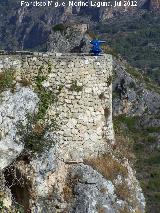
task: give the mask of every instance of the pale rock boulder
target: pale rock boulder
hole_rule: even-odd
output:
[[[18,123],[21,122],[25,125],[27,120],[26,119],[27,114],[33,113],[35,109],[38,102],[38,98],[37,96],[31,89],[23,87],[24,88],[18,87],[15,92],[16,93],[13,93],[9,90],[2,93],[1,92],[0,113],[0,136],[1,134],[0,143],[0,168],[1,170],[8,166],[22,151],[24,147],[23,143],[20,143],[20,137],[18,134]]]

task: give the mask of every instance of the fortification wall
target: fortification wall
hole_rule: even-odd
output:
[[[0,73],[7,69],[15,72],[15,81],[19,83],[22,79],[26,79],[31,82],[31,85],[26,85],[34,90],[34,80],[36,76],[40,75],[40,71],[46,78],[41,85],[57,95],[56,101],[51,104],[47,111],[47,115],[52,119],[54,118],[58,126],[58,129],[54,131],[54,138],[58,145],[57,148],[61,158],[65,161],[80,161],[86,157],[93,155],[96,155],[107,148],[108,141],[113,142],[114,140],[112,121],[112,86],[111,82],[112,68],[112,59],[111,55],[104,55],[97,57],[86,55],[68,54],[64,55],[60,54],[20,53],[11,54],[2,52],[0,54]]]
[[[26,212],[96,212],[102,211],[111,212],[117,212],[124,211],[124,207],[131,212],[135,212],[139,210],[144,212],[145,202],[141,189],[127,160],[122,161],[121,154],[119,159],[115,156],[112,147],[110,143],[114,142],[114,138],[112,122],[112,57],[109,55],[104,55],[97,57],[87,55],[65,54],[46,54],[23,52],[8,53],[0,52],[0,181],[0,185],[3,203],[9,210],[9,212],[16,212],[13,200],[23,206]],[[48,147],[49,140],[45,140],[45,137],[41,137],[43,129],[47,138],[48,135],[52,146]],[[27,113],[31,113],[31,120],[36,116],[36,122],[30,123]],[[46,129],[45,124],[50,124],[54,125],[54,129]],[[26,132],[27,126],[33,126],[32,131],[29,131],[29,136]],[[119,189],[120,185],[122,193],[125,191],[126,196],[121,196]],[[39,147],[41,152],[33,152],[35,147]],[[24,151],[24,147],[28,142],[30,146],[27,147],[27,152]],[[18,134],[18,128],[19,126],[22,134]],[[20,121],[23,125],[17,126]],[[100,155],[105,152],[104,156]]]

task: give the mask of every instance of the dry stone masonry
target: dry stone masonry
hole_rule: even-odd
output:
[[[6,69],[10,69],[12,72],[16,70],[16,76],[15,80],[19,81],[23,79],[33,80],[36,75],[38,75],[40,68],[47,79],[42,82],[44,87],[56,94],[58,90],[57,101],[51,105],[47,113],[48,113],[50,117],[55,119],[59,128],[55,132],[55,139],[61,148],[62,157],[66,160],[70,160],[77,161],[91,155],[98,154],[98,152],[103,150],[106,145],[108,139],[111,143],[114,140],[112,122],[112,88],[111,84],[112,66],[112,57],[108,55],[97,57],[82,55],[71,55],[51,54],[18,55],[0,55],[0,66],[1,70]]]
[[[144,213],[145,201],[141,189],[133,171],[127,161],[123,163],[119,161],[114,156],[111,148],[115,143],[112,119],[112,55],[104,55],[97,57],[84,54],[36,53],[24,52],[6,53],[0,51],[0,165],[2,184],[3,203],[12,212],[16,212],[13,202],[14,199],[24,207],[25,212],[40,213],[51,213],[55,212],[80,213],[84,212],[89,213],[109,212],[114,213],[119,213],[123,209],[127,208],[129,212],[135,213],[139,209]],[[118,165],[118,170],[126,171],[123,178],[120,174],[112,180],[104,176],[88,163],[86,166],[87,160],[92,159],[96,160],[99,155],[102,160],[106,165],[112,165],[112,162],[104,162],[103,155],[108,152],[110,156],[108,159]],[[120,184],[122,178],[126,182],[125,188],[132,192],[134,199],[126,197],[123,201],[116,193],[116,183]],[[31,134],[27,133],[26,129],[33,127]],[[30,124],[30,118],[33,122],[36,117],[36,123]],[[52,126],[52,128],[46,128],[47,125]],[[13,179],[15,186],[13,186]]]

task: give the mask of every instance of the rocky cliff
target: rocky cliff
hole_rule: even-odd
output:
[[[0,103],[1,112],[0,117],[1,136],[0,147],[1,159],[0,163],[1,171],[1,189],[0,193],[1,197],[0,207],[3,212],[32,212],[36,213],[71,212],[79,213],[84,212],[89,213],[93,212],[97,213],[102,212],[145,212],[145,200],[138,182],[135,176],[135,172],[131,167],[126,157],[122,155],[115,147],[117,143],[114,136],[112,117],[112,71],[113,63],[111,55],[105,55],[97,57],[83,55],[71,54],[66,55],[60,54],[21,53],[9,55],[2,53],[0,57],[0,66],[1,70],[0,77],[1,105]]]
[[[66,0],[66,7],[59,6],[61,7],[31,7],[33,6],[26,7],[24,4],[21,8],[19,1],[15,0],[7,1],[9,0],[5,0],[0,2],[0,10],[1,14],[0,27],[0,48],[8,50],[27,49],[46,51],[47,50],[46,43],[48,40],[50,33],[52,29],[56,24],[70,22],[86,23],[91,25],[95,25],[95,23],[108,19],[115,18],[119,19],[120,16],[126,14],[131,14],[137,11],[140,15],[142,10],[159,10],[159,2],[154,0],[153,1],[147,0],[139,0],[136,7],[127,6],[123,6],[117,7],[98,7],[98,3],[102,1],[94,1],[95,6],[97,2],[97,7],[89,6],[88,7],[78,6],[80,7],[71,6],[69,7]],[[88,1],[90,5],[90,1]]]
[[[143,74],[137,69],[131,66],[125,61],[119,58],[118,60],[113,60],[115,61],[113,70],[113,113],[114,129],[119,142],[122,148],[121,151],[124,155],[128,155],[128,158],[133,162],[134,160],[134,165],[137,172],[137,177],[141,184],[146,200],[146,212],[148,213],[152,212],[157,213],[159,212],[159,200],[158,196],[159,186],[159,180],[160,176],[159,171],[159,165],[160,123],[159,111],[160,107],[160,91],[159,87],[155,84],[143,73]]]

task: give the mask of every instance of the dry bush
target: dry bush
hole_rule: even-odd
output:
[[[89,165],[91,166],[100,173],[106,178],[110,180],[112,180],[116,178],[118,174],[126,177],[128,175],[128,171],[126,167],[122,165],[119,161],[115,159],[109,154],[105,154],[103,155],[98,157],[94,159],[86,159],[84,162]]]
[[[33,128],[33,132],[39,134],[41,134],[44,130],[45,129],[45,125],[41,123],[36,123]]]
[[[136,209],[135,213],[143,213],[140,209]]]
[[[123,209],[119,209],[119,213],[131,213],[131,212],[127,206],[126,205]],[[141,210],[137,209],[136,208],[135,213],[143,213]]]
[[[73,188],[67,184],[66,184],[63,189],[64,200],[67,202],[70,202],[72,200],[73,196]]]
[[[100,191],[101,193],[105,194],[107,191],[107,189],[105,188],[101,188]]]
[[[11,69],[8,69],[0,73],[0,93],[6,90],[7,89],[12,88],[10,89],[14,89],[15,83],[14,84],[15,76],[15,71]]]
[[[119,199],[123,200],[127,202],[129,206],[131,206],[136,209],[135,213],[143,213],[137,208],[136,208],[138,205],[137,200],[135,196],[135,194],[134,190],[129,187],[125,181],[123,182],[122,183],[115,186],[115,193]],[[122,213],[124,212],[125,213],[129,212],[125,209],[128,207],[125,207],[123,212],[123,209],[121,209]]]
[[[105,213],[106,212],[103,208],[99,208],[98,211],[98,213]]]
[[[97,204],[96,207],[97,213],[105,213],[106,212],[103,206],[99,204]]]
[[[129,208],[125,206],[123,209],[119,209],[119,213],[131,213],[129,209],[127,209]]]
[[[69,177],[71,176],[69,175],[66,181],[65,185],[63,189],[63,194],[64,200],[68,202],[69,203],[74,197],[74,188],[78,181],[79,181],[80,177],[80,176]]]
[[[128,184],[123,183],[121,184],[116,185],[116,191],[115,192],[118,198],[122,200],[127,200],[131,198],[131,192],[128,186],[126,185]]]
[[[31,85],[32,85],[32,84],[31,80],[28,80],[27,78],[23,78],[19,81],[18,81],[22,86],[27,87]]]
[[[119,134],[115,134],[115,136],[116,142],[114,146],[113,144],[113,151],[115,156],[117,156],[117,158],[122,159],[125,157],[126,158],[132,162],[134,162],[135,158],[135,157],[132,150],[132,141],[129,141],[131,140],[122,134],[120,132]]]

